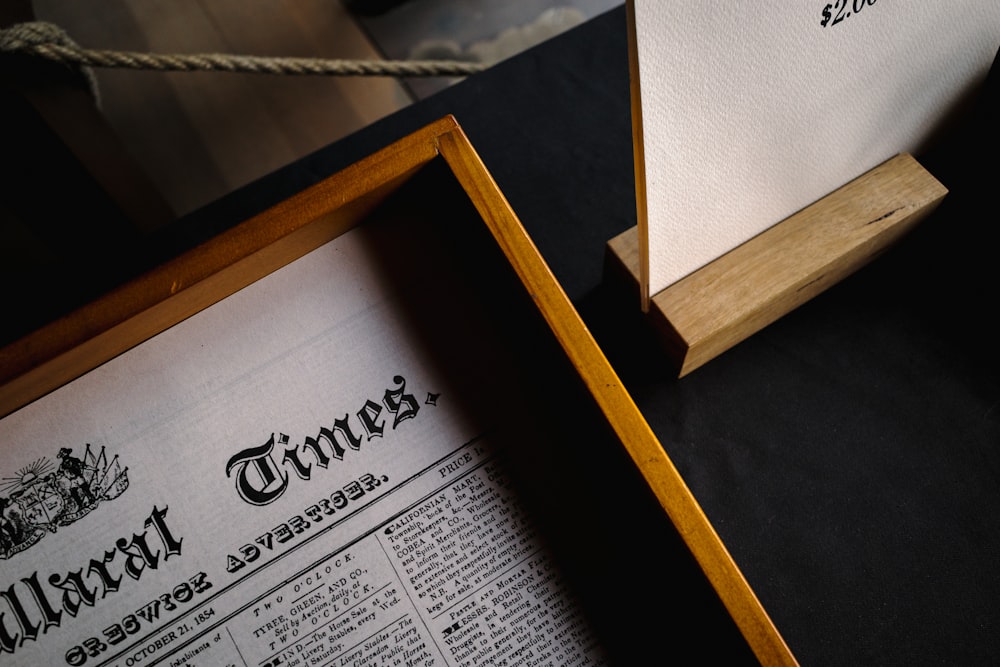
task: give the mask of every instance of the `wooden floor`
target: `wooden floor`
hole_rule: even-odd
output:
[[[170,73],[101,69],[94,71],[98,80],[101,111],[130,153],[178,215],[182,215],[413,102],[411,94],[393,78],[302,77],[219,73]],[[99,3],[85,3],[74,0],[34,0],[36,18],[58,24],[83,48],[185,53],[203,52],[358,59],[377,58],[382,56],[338,0],[184,0],[103,0]]]
[[[214,53],[356,59],[450,57],[492,64],[618,4],[619,0],[522,0],[500,3],[495,0],[409,0],[373,16],[357,8],[387,3],[355,0],[105,0],[95,3],[76,0],[29,0],[36,18],[58,24],[82,48],[164,53]],[[436,91],[455,80],[413,79],[406,82],[386,77],[332,77],[215,73],[169,73],[129,70],[95,69],[100,99],[100,111],[114,135],[175,216],[181,216],[353,132]]]

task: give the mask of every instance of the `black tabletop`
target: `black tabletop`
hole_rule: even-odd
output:
[[[917,158],[951,190],[942,206],[896,247],[848,279],[683,379],[677,379],[638,311],[637,297],[619,292],[603,274],[606,241],[636,224],[625,14],[623,6],[372,125],[181,219],[144,251],[147,263],[162,259],[257,212],[447,113],[456,117],[596,337],[798,659],[805,665],[995,664],[1000,655],[1000,387],[993,321],[998,291],[990,241],[997,214],[985,201],[997,181],[990,148],[997,148],[995,90],[945,142]]]

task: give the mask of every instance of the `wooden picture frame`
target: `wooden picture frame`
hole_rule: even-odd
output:
[[[571,365],[608,426],[697,563],[757,659],[767,665],[797,664],[793,655],[743,575],[547,265],[455,119],[448,116],[396,142],[61,319],[0,350],[0,416],[6,416],[302,256],[361,223],[381,204],[426,167],[444,165],[466,195]],[[669,577],[670,572],[644,573],[644,576]],[[665,602],[655,601],[652,614]]]

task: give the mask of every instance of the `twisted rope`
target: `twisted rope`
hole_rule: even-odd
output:
[[[124,51],[82,49],[60,27],[48,22],[37,21],[18,24],[0,31],[0,52],[17,53],[41,57],[66,65],[182,72],[202,71],[264,74],[409,77],[466,76],[482,71],[486,66],[480,63],[435,60],[421,61],[322,59],[316,58],[268,57],[211,53],[191,54],[159,54]]]

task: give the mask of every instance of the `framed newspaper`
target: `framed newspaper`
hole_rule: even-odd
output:
[[[795,664],[795,659],[455,120],[449,116],[410,135],[62,319],[0,351],[0,663],[90,665],[567,665],[628,664],[686,641],[708,660],[736,655],[766,664]],[[707,623],[714,640],[700,640]]]

